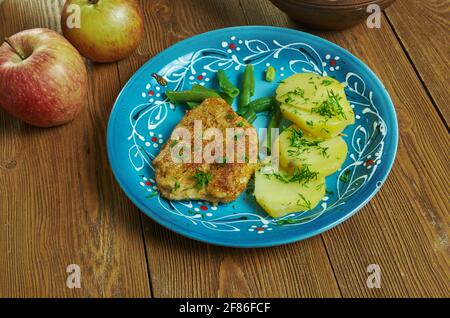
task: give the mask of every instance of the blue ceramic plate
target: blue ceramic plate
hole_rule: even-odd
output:
[[[332,43],[312,35],[288,29],[262,26],[249,26],[217,30],[189,38],[169,48],[150,60],[138,70],[125,86],[117,99],[109,120],[107,140],[107,148],[112,169],[120,185],[131,200],[147,215],[160,224],[182,235],[212,244],[237,247],[262,247],[288,243],[311,237],[327,230],[344,221],[364,206],[382,186],[392,166],[396,152],[398,137],[398,131],[396,115],[391,99],[380,81],[368,67],[347,51]],[[332,76],[347,84],[346,93],[356,114],[356,123],[344,131],[349,150],[348,157],[341,170],[327,178],[326,182],[329,193],[314,210],[291,214],[279,219],[270,218],[256,202],[251,193],[244,192],[235,202],[213,206],[206,202],[195,201],[169,202],[159,195],[152,165],[152,160],[169,137],[173,129],[184,114],[184,107],[171,105],[163,94],[167,90],[178,90],[189,89],[194,82],[211,88],[216,86],[215,72],[224,68],[233,82],[238,84],[238,79],[247,63],[255,65],[256,87],[255,98],[272,95],[278,84],[276,80],[270,84],[263,80],[263,71],[270,65],[276,68],[278,81],[298,72],[310,72]],[[260,115],[254,125],[258,127],[267,127],[268,118]],[[155,74],[162,76],[164,80],[159,79]]]

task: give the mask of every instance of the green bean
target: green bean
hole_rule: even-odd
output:
[[[268,126],[267,135],[267,147],[270,155],[272,144],[272,128],[279,128],[279,125],[280,127],[282,117],[281,112],[279,107],[276,107],[276,108],[273,112],[271,119]]]
[[[212,89],[210,89],[198,84],[194,84],[192,87],[192,91],[205,92],[214,93],[218,93]],[[200,103],[196,102],[186,102],[187,106],[191,109],[193,109],[199,106]]]
[[[255,83],[254,70],[254,66],[251,64],[248,65],[248,69],[250,80],[250,95],[251,97],[254,96],[255,88]]]
[[[270,66],[266,68],[265,75],[265,79],[267,82],[271,82],[274,81],[276,75],[276,71],[274,67]]]
[[[279,103],[274,96],[269,96],[271,97],[263,97],[255,100],[251,102],[246,106],[238,110],[237,113],[242,116],[250,109],[251,109],[256,113],[258,113],[272,110],[279,106]]]
[[[237,110],[236,113],[240,116],[244,116],[247,112],[249,109],[248,107],[244,107],[242,108]]]
[[[269,96],[271,97],[265,97],[257,99],[249,103],[245,108],[249,108],[253,109],[256,113],[267,111],[274,109],[278,104],[278,102],[274,96]]]
[[[213,90],[214,89],[207,88],[203,86],[198,84],[194,84],[192,87],[192,91],[205,92],[215,93],[218,94],[217,91]]]
[[[225,93],[223,92],[218,92],[212,89],[204,87],[204,86],[198,84],[194,84],[192,87],[192,91],[205,92],[215,93],[219,95],[223,99],[230,105],[233,103],[234,99]]]
[[[202,101],[208,98],[213,98],[220,97],[220,95],[215,92],[208,92],[196,91],[190,90],[192,91],[166,91],[166,94],[172,103],[177,104],[183,104],[189,102],[204,102]]]
[[[224,92],[220,92],[219,94],[222,98],[223,99],[227,102],[227,104],[231,106],[233,104],[234,100],[234,98],[229,96],[229,95]]]
[[[223,69],[220,69],[217,73],[219,85],[223,92],[234,99],[235,98],[239,95],[240,91],[240,90],[231,83]]]
[[[191,109],[193,109],[199,106],[201,104],[197,102],[186,102],[187,106]]]
[[[238,108],[242,108],[248,105],[250,101],[250,97],[252,96],[252,88],[254,91],[254,82],[253,69],[253,65],[249,64],[248,64],[245,69],[243,76],[241,93],[239,99]]]
[[[252,123],[256,120],[257,116],[255,112],[251,109],[248,109],[246,113],[243,116],[247,121],[248,122],[251,124]]]

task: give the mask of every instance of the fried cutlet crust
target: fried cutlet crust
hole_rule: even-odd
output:
[[[203,200],[211,202],[230,202],[236,200],[240,193],[244,191],[256,168],[256,163],[239,163],[234,160],[235,163],[174,163],[171,152],[171,140],[175,139],[173,132],[170,140],[163,146],[159,155],[153,160],[158,188],[162,196],[170,200]],[[222,98],[212,98],[206,100],[196,108],[188,111],[179,123],[176,128],[182,127],[188,129],[193,136],[194,120],[202,120],[203,132],[208,128],[219,128],[225,137],[225,128],[255,129],[245,119],[236,114],[233,110]],[[206,173],[211,176],[209,183],[199,188],[194,177],[200,171]],[[246,141],[246,154],[249,150],[248,139]],[[225,139],[224,141],[224,154],[225,152]]]

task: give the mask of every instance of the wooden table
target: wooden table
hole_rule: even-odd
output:
[[[253,24],[299,28],[267,0],[142,0],[146,21],[146,36],[139,49],[129,58],[117,63],[101,65],[88,62],[90,89],[88,104],[85,110],[73,123],[54,129],[35,129],[0,111],[0,296],[5,297],[270,297],[450,297],[449,218],[450,143],[449,132],[450,109],[449,72],[449,0],[398,0],[383,16],[381,29],[368,29],[364,24],[342,32],[312,32],[346,48],[370,66],[381,79],[392,96],[399,117],[400,137],[398,153],[393,170],[379,194],[362,210],[343,224],[319,236],[294,244],[272,248],[251,250],[216,247],[189,240],[161,227],[141,213],[126,197],[114,179],[108,163],[105,147],[107,120],[116,96],[132,74],[147,60],[172,44],[190,36],[213,29],[231,26]],[[0,6],[0,37],[8,36],[26,28],[45,27],[60,30],[59,16],[63,0],[5,0]],[[81,288],[69,289],[66,285],[68,264],[79,264],[81,271]],[[367,288],[368,264],[379,264],[381,269],[381,288]]]

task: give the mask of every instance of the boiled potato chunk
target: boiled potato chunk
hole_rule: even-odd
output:
[[[309,110],[328,98],[328,93],[332,91],[341,97],[345,97],[344,86],[338,81],[330,77],[325,77],[312,73],[299,73],[291,76],[284,80],[278,87],[276,91],[276,97],[279,102],[284,104],[288,104],[302,109]]]
[[[317,139],[309,135],[305,134],[297,127],[293,125],[281,133],[277,147],[279,147],[279,152],[280,165],[288,171],[291,172],[297,169],[301,169],[302,165],[308,165],[310,170],[319,172],[319,176],[327,176],[334,173],[341,167],[345,160],[347,155],[347,145],[342,137],[335,137],[325,140]]]
[[[274,218],[278,218],[294,212],[304,211],[312,209],[321,201],[325,194],[325,179],[322,177],[304,184],[297,182],[285,182],[281,180],[274,175],[268,174],[263,174],[260,170],[255,173],[255,197],[257,202],[268,214]],[[283,175],[289,178],[289,174],[280,170],[279,175]]]
[[[318,114],[309,112],[287,104],[279,106],[284,117],[291,121],[304,131],[318,138],[323,139],[331,138],[340,134],[346,127],[346,126],[354,123],[354,116],[353,111],[347,113],[347,121],[336,117],[326,120]]]
[[[346,96],[343,85],[333,78],[320,76],[316,74],[308,73],[296,74],[288,78],[277,88],[276,95],[277,100],[282,103],[281,108],[284,116],[293,122],[303,130],[319,138],[329,138],[337,135],[343,131],[347,125],[353,124],[355,120],[354,113]]]

